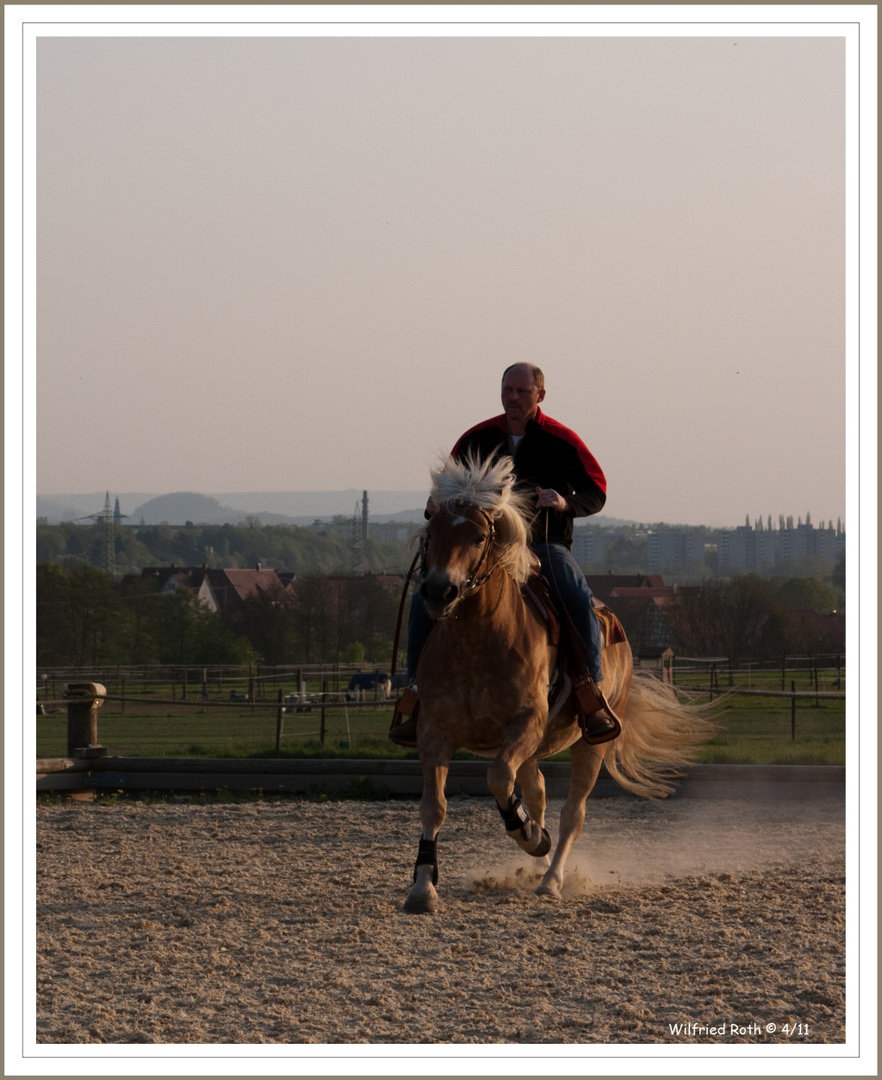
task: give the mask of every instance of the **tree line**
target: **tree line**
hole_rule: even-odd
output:
[[[249,664],[390,663],[402,588],[371,575],[305,574],[286,587],[254,595],[226,614],[213,614],[186,590],[162,593],[157,582],[131,577],[119,581],[83,561],[67,566],[46,562],[37,566],[37,662],[45,667],[167,664],[192,665]],[[837,602],[836,591],[815,579],[768,580],[748,575],[681,589],[661,607],[673,649],[679,655],[728,657],[736,665],[747,658],[778,659],[784,654],[844,653],[844,619],[830,615]],[[611,600],[610,605],[620,616],[633,646],[639,641],[641,631],[634,603]]]
[[[226,568],[249,568],[258,564],[302,575],[348,573],[353,569],[352,521],[317,522],[310,526],[262,525],[257,517],[242,525],[116,526],[113,530],[114,559],[116,575],[139,573],[145,566],[197,566],[205,563]],[[104,525],[67,522],[51,525],[38,518],[36,531],[37,563],[58,563],[66,568],[83,563],[106,570],[107,536]],[[384,542],[368,538],[366,550],[358,553],[372,570],[394,573],[406,569],[407,545],[400,541]]]
[[[37,566],[36,601],[37,663],[45,667],[168,664],[209,665],[260,663],[270,664],[335,662],[358,663],[391,657],[400,594],[373,576],[305,575],[293,587],[281,587],[247,598],[232,611],[214,615],[189,591],[160,592],[159,583],[131,577],[119,581],[84,562],[65,567],[49,563]]]
[[[370,534],[364,550],[353,548],[353,520],[341,516],[307,525],[263,525],[256,516],[239,525],[164,525],[114,526],[112,538],[115,576],[140,572],[144,566],[180,566],[208,564],[228,568],[248,568],[258,565],[299,575],[351,573],[356,559],[371,571],[404,572],[410,563],[409,544],[401,540],[379,540]],[[107,570],[107,535],[104,524],[64,522],[52,526],[38,518],[36,532],[37,562],[55,562],[67,568],[82,562]],[[602,561],[582,567],[588,574],[645,572],[647,555],[646,526],[627,525],[603,530],[607,547]],[[832,568],[816,556],[792,564],[781,564],[763,572],[763,578],[817,578],[837,590],[839,610],[844,608],[844,560]],[[683,584],[707,582],[715,577],[715,567],[704,561],[698,561],[676,572],[661,571],[667,582]],[[702,529],[708,540],[714,539],[714,530]],[[653,531],[663,531],[668,526],[652,525]],[[421,523],[413,523],[414,533]]]
[[[745,575],[726,580],[718,579],[699,587],[679,589],[674,602],[667,611],[677,653],[681,655],[726,657],[736,667],[748,659],[777,660],[783,655],[811,656],[845,654],[845,620],[836,608],[837,595],[834,589],[815,579],[796,578],[767,580],[756,575]]]

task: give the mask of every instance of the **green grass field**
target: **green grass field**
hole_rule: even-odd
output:
[[[797,694],[826,693],[845,693],[845,680],[842,672],[830,669],[813,672],[809,669],[804,671],[739,671],[730,685],[728,671],[718,671],[716,687],[725,696],[722,701],[714,696],[713,718],[720,726],[717,736],[699,750],[698,761],[709,764],[801,765],[845,765],[845,699],[798,697],[794,719],[791,710],[791,698],[754,696],[738,691],[776,692],[796,690]],[[710,671],[679,677],[679,684],[689,683],[690,687],[711,689]],[[706,699],[699,690],[699,700],[711,701],[710,693]]]
[[[276,756],[277,709],[272,705],[210,707],[180,704],[128,704],[123,713],[118,703],[108,701],[99,711],[98,738],[110,755],[126,757],[217,757],[264,758]],[[797,703],[794,738],[792,738],[790,698],[749,697],[736,693],[715,705],[712,716],[720,725],[719,733],[699,750],[698,761],[713,764],[843,765],[845,761],[845,700],[802,698]],[[350,757],[371,759],[416,758],[416,751],[398,748],[386,738],[391,716],[391,704],[326,708],[323,741],[321,708],[284,714],[280,756],[320,758]],[[37,715],[36,746],[38,758],[63,757],[67,749],[67,718],[65,708],[56,708],[47,715]],[[804,680],[800,690],[810,689]]]

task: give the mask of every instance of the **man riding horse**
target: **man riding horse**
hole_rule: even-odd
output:
[[[503,372],[501,396],[504,413],[468,429],[457,442],[450,455],[460,461],[469,456],[482,460],[497,454],[508,454],[513,460],[515,474],[521,488],[533,488],[537,513],[531,528],[531,545],[553,596],[561,603],[573,629],[574,645],[588,670],[574,684],[579,703],[584,737],[593,744],[615,739],[622,727],[602,693],[601,632],[586,579],[571,553],[574,518],[592,515],[603,509],[606,499],[606,479],[597,461],[576,433],[543,413],[539,407],[545,396],[544,374],[534,365],[517,363]],[[433,624],[419,591],[412,598],[408,629],[407,664],[411,682],[416,675],[418,659]],[[417,686],[413,683],[398,702],[389,739],[403,746],[417,746],[418,703]],[[430,498],[425,515],[430,518],[437,509]]]

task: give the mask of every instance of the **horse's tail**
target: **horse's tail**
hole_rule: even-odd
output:
[[[714,735],[719,726],[708,718],[708,704],[688,701],[684,704],[674,689],[648,670],[634,669],[626,707],[621,711],[622,734],[609,744],[603,759],[608,772],[623,788],[648,798],[663,798],[675,790],[675,781],[683,775],[683,766],[694,761],[696,748]]]

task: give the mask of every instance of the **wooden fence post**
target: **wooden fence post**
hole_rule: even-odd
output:
[[[283,704],[284,696],[283,688],[279,688],[278,693],[277,726],[276,724],[276,752],[279,753],[281,748],[281,743],[283,732],[283,726],[284,708]]]
[[[795,680],[791,680],[791,737],[792,741],[795,741],[796,735],[796,685]]]
[[[103,684],[85,683],[71,683],[66,686],[66,696],[70,699],[67,706],[68,714],[68,724],[67,731],[68,743],[67,752],[69,757],[73,757],[77,749],[98,748],[98,709],[102,705],[106,690]]]

